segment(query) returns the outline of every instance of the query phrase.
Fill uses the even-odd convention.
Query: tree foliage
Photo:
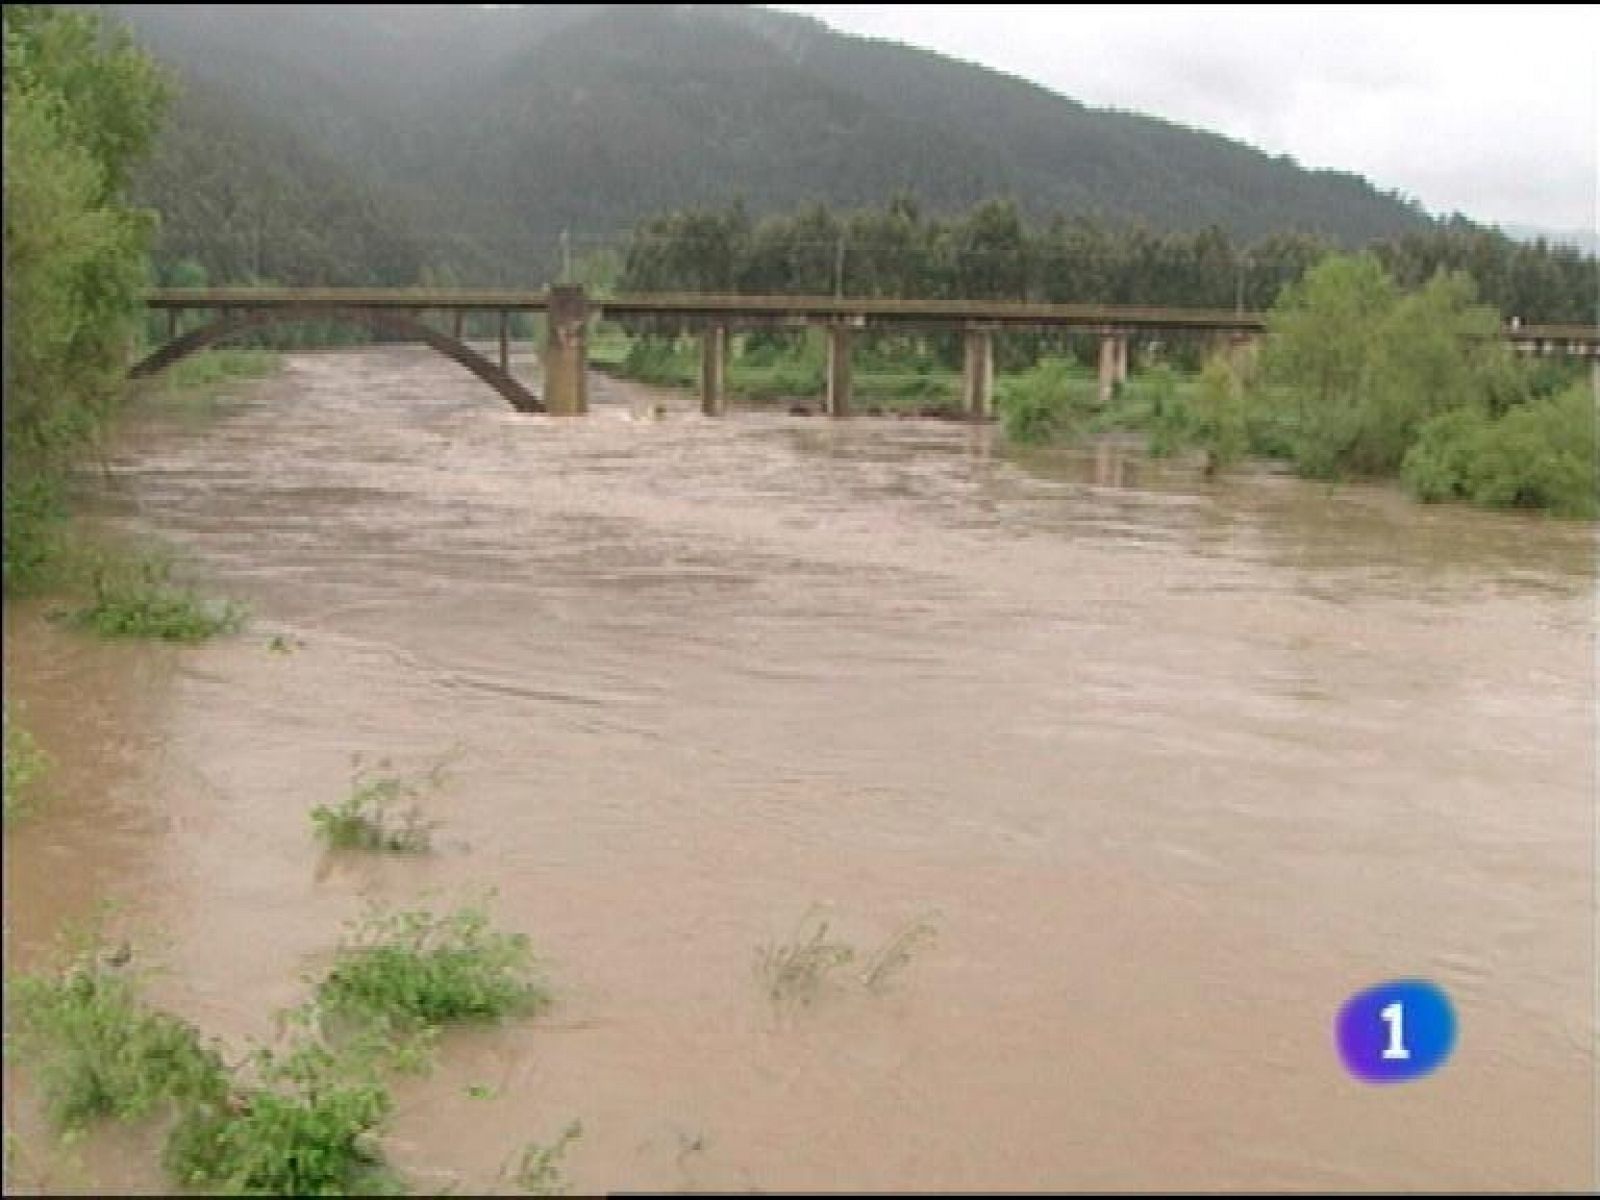
[[[146,249],[153,226],[152,215],[132,210],[122,201],[122,190],[137,158],[150,144],[167,91],[163,76],[123,33],[105,25],[96,13],[43,6],[4,7],[4,336],[5,582],[10,588],[41,560],[41,517],[51,509],[48,481],[63,460],[97,430],[118,393],[141,312],[141,290],[147,281]]]

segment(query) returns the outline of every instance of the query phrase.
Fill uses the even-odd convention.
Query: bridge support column
[[[1115,337],[1115,360],[1114,377],[1116,383],[1126,383],[1129,373],[1129,338],[1126,334]]]
[[[965,335],[963,390],[963,405],[966,415],[975,419],[989,418],[993,410],[993,381],[994,373],[992,333],[986,329],[969,328]]]
[[[1253,334],[1236,332],[1227,336],[1224,344],[1223,351],[1230,367],[1237,373],[1247,370],[1258,350],[1259,338]]]
[[[702,361],[701,378],[701,405],[705,416],[724,416],[727,408],[728,327],[718,324],[706,327],[701,334]]]
[[[509,374],[509,313],[505,310],[501,310],[499,314],[499,324],[498,328],[499,342],[499,365],[501,370]]]
[[[828,346],[826,384],[826,407],[829,415],[836,418],[846,417],[850,413],[852,384],[851,359],[851,327],[844,324],[832,324],[827,327]]]
[[[547,316],[547,334],[543,361],[544,400],[547,411],[554,415],[583,415],[587,409],[586,380],[586,329],[588,313],[587,301],[582,286],[563,285],[550,288]]]
[[[1117,378],[1117,338],[1108,333],[1101,336],[1098,370],[1098,394],[1099,404],[1103,407],[1110,403],[1113,395],[1113,388]]]

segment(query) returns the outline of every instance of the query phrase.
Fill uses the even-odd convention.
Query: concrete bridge
[[[1134,335],[1167,332],[1209,335],[1226,347],[1253,343],[1267,331],[1265,314],[1217,310],[987,301],[728,295],[693,293],[619,295],[591,300],[580,287],[558,287],[539,292],[414,289],[158,289],[147,294],[147,307],[169,313],[169,340],[132,369],[135,376],[148,376],[193,352],[237,334],[274,324],[314,319],[350,320],[382,332],[419,340],[473,372],[520,411],[578,415],[586,411],[586,335],[593,319],[649,319],[700,333],[702,344],[701,403],[706,415],[723,415],[728,407],[727,370],[730,330],[820,325],[827,333],[826,400],[829,415],[845,417],[851,410],[851,337],[855,330],[911,328],[960,331],[964,336],[963,411],[977,420],[993,414],[994,335],[1002,330],[1080,330],[1100,337],[1099,376],[1103,401],[1128,372],[1128,342]],[[1500,332],[1524,353],[1573,355],[1591,359],[1600,373],[1600,325],[1522,325],[1513,321]],[[546,321],[543,398],[534,396],[509,370],[509,322],[514,312],[544,313]],[[464,317],[473,312],[498,314],[498,362],[479,354],[462,336]],[[178,317],[187,310],[214,314],[203,326],[178,334]],[[453,333],[445,334],[423,320],[431,314],[449,314]]]

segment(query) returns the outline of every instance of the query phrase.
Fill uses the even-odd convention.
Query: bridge
[[[993,301],[672,293],[617,295],[591,299],[580,286],[560,286],[537,292],[426,289],[268,288],[157,289],[147,293],[147,307],[168,313],[168,340],[132,369],[134,377],[148,376],[192,353],[233,336],[275,324],[316,319],[349,320],[398,337],[420,341],[474,373],[520,411],[578,415],[586,411],[586,336],[594,319],[648,319],[699,333],[702,341],[701,404],[706,415],[722,415],[728,410],[727,368],[730,330],[819,325],[827,334],[826,407],[830,416],[847,416],[851,407],[851,337],[854,330],[908,328],[959,331],[964,335],[963,410],[975,420],[993,412],[994,334],[1006,330],[1079,330],[1100,336],[1099,377],[1103,400],[1128,373],[1128,339],[1138,334],[1171,333],[1202,334],[1234,347],[1260,339],[1268,328],[1265,314],[1219,310]],[[1524,353],[1573,355],[1592,359],[1600,372],[1600,325],[1523,325],[1512,321],[1500,334]],[[509,369],[510,317],[517,312],[546,315],[543,397],[535,396]],[[468,313],[498,314],[498,358],[493,361],[472,347],[462,335]],[[206,323],[179,334],[179,318],[184,311],[214,314]],[[449,316],[452,332],[445,333],[426,322],[429,313]]]

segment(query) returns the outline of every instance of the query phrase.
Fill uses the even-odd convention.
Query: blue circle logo
[[[1346,1070],[1357,1078],[1374,1083],[1393,1083],[1419,1078],[1433,1072],[1449,1058],[1456,1040],[1456,1016],[1445,991],[1428,981],[1412,979],[1385,983],[1358,992],[1341,1007],[1336,1024],[1337,1047]]]

